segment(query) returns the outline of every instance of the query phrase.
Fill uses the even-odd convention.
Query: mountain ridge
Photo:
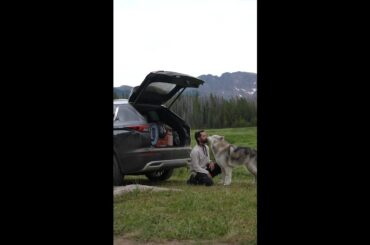
[[[190,95],[195,93],[201,96],[206,96],[212,93],[212,95],[224,97],[224,98],[241,97],[247,98],[256,99],[257,83],[257,73],[239,71],[235,72],[227,72],[223,73],[219,76],[210,74],[201,75],[197,77],[205,81],[203,85],[198,88],[189,88],[185,90],[184,94]],[[123,85],[118,87],[114,87],[114,91],[118,96],[123,97],[128,97],[133,87],[127,85]]]

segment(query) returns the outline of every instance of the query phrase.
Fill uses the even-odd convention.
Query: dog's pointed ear
[[[221,135],[220,140],[224,140],[224,136],[222,136]]]

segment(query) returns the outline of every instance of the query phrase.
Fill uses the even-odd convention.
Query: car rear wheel
[[[116,186],[121,186],[123,185],[123,181],[124,177],[121,173],[116,156],[113,155],[113,185]]]
[[[161,169],[163,170],[159,170],[145,174],[148,179],[152,181],[164,181],[168,179],[172,176],[173,172],[174,169]]]

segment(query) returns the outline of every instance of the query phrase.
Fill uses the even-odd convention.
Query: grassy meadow
[[[256,184],[253,184],[253,176],[243,167],[234,168],[232,183],[229,187],[218,184],[220,176],[214,177],[215,185],[210,187],[200,186],[190,186],[186,184],[189,174],[188,168],[184,167],[175,170],[173,175],[169,180],[159,183],[151,182],[144,176],[125,176],[125,184],[139,184],[181,189],[181,192],[168,192],[136,191],[114,198],[114,238],[123,238],[135,243],[149,242],[154,243],[164,243],[175,242],[183,244],[256,244],[256,210],[257,206],[256,189]],[[208,135],[215,134],[225,136],[226,141],[239,146],[245,146],[256,147],[257,127],[242,128],[206,129]],[[192,147],[195,143],[194,136],[194,130],[192,130]]]

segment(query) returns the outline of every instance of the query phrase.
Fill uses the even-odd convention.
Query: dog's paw
[[[230,185],[232,181],[231,182],[231,177],[227,176],[226,176],[224,180],[224,185]]]

